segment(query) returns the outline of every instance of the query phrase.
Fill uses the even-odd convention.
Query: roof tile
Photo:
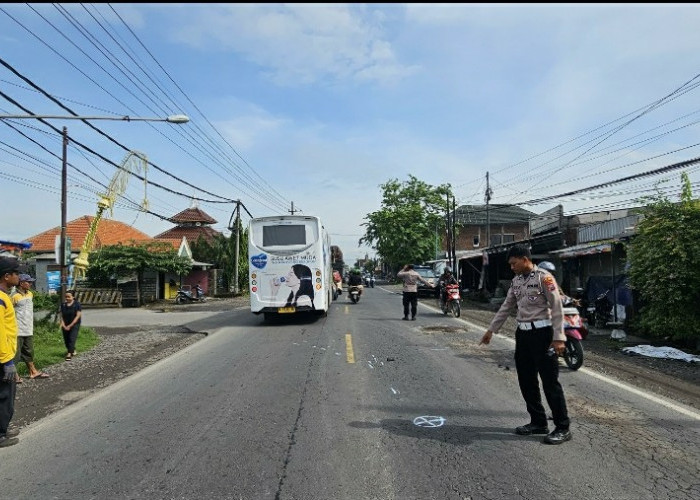
[[[150,236],[124,223],[114,220],[102,218],[98,224],[93,244],[93,248],[120,243],[129,244],[152,240]],[[71,241],[71,250],[76,252],[80,250],[95,216],[85,215],[66,224],[66,235]],[[61,228],[58,226],[26,239],[28,242],[32,243],[31,252],[54,252],[56,236],[60,236]]]

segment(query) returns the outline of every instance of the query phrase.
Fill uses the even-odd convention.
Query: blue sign
[[[47,275],[48,289],[56,292],[60,291],[60,271],[49,271],[45,274]]]
[[[250,260],[252,265],[258,269],[262,269],[266,267],[267,261],[267,255],[263,253],[257,255],[251,256]]]

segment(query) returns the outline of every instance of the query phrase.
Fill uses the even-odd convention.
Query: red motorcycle
[[[584,357],[583,347],[581,341],[587,338],[588,334],[588,328],[586,323],[580,315],[575,300],[566,297],[563,302],[563,317],[564,331],[566,338],[563,356],[565,362],[568,367],[573,370],[577,370],[582,366]]]
[[[439,297],[439,307],[446,316],[450,311],[456,317],[460,317],[461,311],[460,301],[461,301],[460,293],[458,284],[448,284],[445,288],[445,298],[444,302],[442,292]]]

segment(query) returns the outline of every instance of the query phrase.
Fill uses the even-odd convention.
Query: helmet
[[[538,264],[539,269],[540,268],[546,270],[550,272],[554,272],[556,268],[554,264],[548,261],[543,261]]]
[[[354,268],[350,271],[351,273],[352,274],[360,274],[360,270],[358,268]]]
[[[445,267],[443,272],[446,273],[451,273],[451,269],[449,267]]]

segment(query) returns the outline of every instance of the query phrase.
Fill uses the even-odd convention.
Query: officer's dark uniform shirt
[[[535,266],[531,272],[525,275],[518,275],[513,278],[510,289],[508,291],[506,299],[496,314],[489,327],[492,332],[497,333],[513,309],[517,307],[516,321],[521,322],[531,322],[541,320],[551,320],[554,333],[553,340],[565,341],[566,337],[564,333],[562,303],[557,284],[551,273]]]

